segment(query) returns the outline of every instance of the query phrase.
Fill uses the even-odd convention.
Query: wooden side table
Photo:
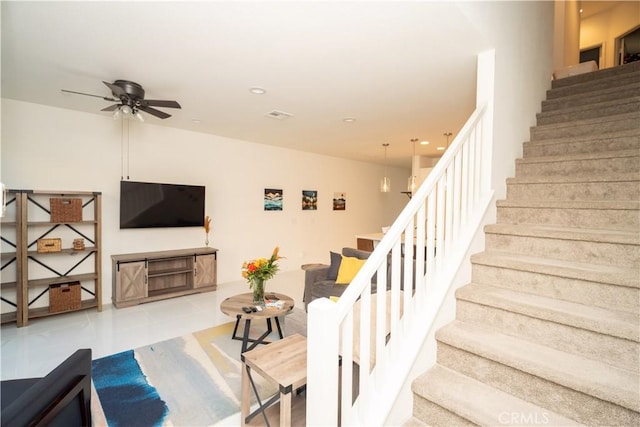
[[[225,299],[220,306],[221,312],[229,316],[236,316],[236,321],[232,337],[233,339],[242,341],[242,346],[241,353],[253,349],[259,344],[270,344],[264,339],[273,331],[271,320],[274,319],[276,324],[277,330],[280,338],[284,338],[278,317],[285,315],[290,313],[294,306],[294,302],[292,298],[283,294],[271,292],[267,292],[265,295],[284,302],[282,308],[270,307],[264,307],[262,311],[246,313],[242,310],[242,307],[253,307],[253,297],[252,293],[239,294]],[[266,319],[268,328],[261,336],[255,339],[249,338],[249,333],[252,319]],[[237,336],[237,332],[241,319],[245,319],[244,332],[242,337]]]
[[[265,418],[265,422],[269,425],[264,411],[279,400],[280,404],[280,426],[291,426],[291,404],[292,392],[305,385],[306,381],[307,342],[306,338],[299,334],[294,334],[274,343],[243,353],[241,357],[243,362],[241,397],[241,418],[243,427],[261,412]],[[280,391],[263,404],[257,393],[250,371],[255,371],[264,378],[278,385]],[[254,412],[250,414],[250,383],[256,395],[259,406]]]

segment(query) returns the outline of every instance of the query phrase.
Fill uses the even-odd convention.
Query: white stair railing
[[[381,426],[386,420],[442,305],[474,235],[493,196],[490,186],[491,172],[493,101],[493,52],[479,55],[478,74],[478,99],[485,102],[474,111],[453,142],[382,239],[336,304],[323,297],[308,305],[307,426],[351,425]]]

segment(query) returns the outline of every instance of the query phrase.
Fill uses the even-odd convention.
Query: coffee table
[[[245,307],[254,307],[253,302],[253,293],[238,294],[225,299],[220,305],[220,310],[225,314],[236,318],[232,339],[238,340],[242,340],[242,346],[241,353],[252,349],[261,344],[268,344],[271,342],[265,340],[268,335],[273,332],[272,323],[272,319],[274,319],[280,340],[284,337],[278,317],[289,314],[294,306],[294,302],[292,298],[284,294],[272,292],[267,292],[264,298],[271,299],[276,299],[283,302],[282,308],[272,307],[263,307],[262,311],[257,311],[249,313],[245,313],[242,308]],[[267,324],[267,331],[257,338],[249,338],[249,334],[251,323],[253,319],[265,319]],[[244,332],[242,337],[237,336],[237,331],[242,318],[245,322],[244,327]]]

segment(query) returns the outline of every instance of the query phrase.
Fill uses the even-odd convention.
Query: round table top
[[[271,307],[263,307],[262,311],[258,311],[249,313],[245,313],[241,307],[253,307],[253,293],[248,293],[240,294],[229,297],[222,301],[220,305],[220,310],[226,315],[234,317],[240,316],[246,319],[269,318],[289,314],[294,306],[294,302],[292,298],[284,294],[272,292],[266,292],[265,299],[279,300],[284,302],[283,308]]]

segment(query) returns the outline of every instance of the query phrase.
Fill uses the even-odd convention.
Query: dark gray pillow
[[[330,252],[330,256],[331,260],[330,267],[328,273],[327,279],[330,280],[336,280],[337,278],[338,272],[341,262],[342,258],[341,254],[333,252]]]

